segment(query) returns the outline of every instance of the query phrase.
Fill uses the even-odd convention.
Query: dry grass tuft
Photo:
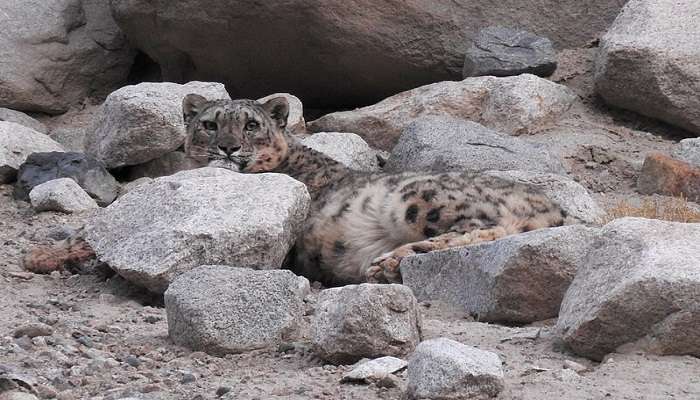
[[[687,199],[682,196],[678,198],[645,199],[639,206],[635,206],[624,200],[620,202],[615,206],[607,210],[607,214],[603,219],[602,223],[605,224],[615,219],[626,217],[636,217],[688,223],[700,223],[700,211],[688,203]]]

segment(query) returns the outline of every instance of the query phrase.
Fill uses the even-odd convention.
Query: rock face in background
[[[497,24],[516,26],[550,38],[560,48],[584,45],[604,31],[615,17],[625,0],[594,0],[583,2],[576,0],[541,0],[533,4],[517,0],[483,0],[478,2],[373,0],[295,0],[282,2],[214,1],[188,0],[175,2],[135,0],[112,0],[111,4],[116,19],[134,45],[148,54],[162,66],[164,79],[170,81],[207,80],[224,82],[233,97],[257,98],[281,90],[300,96],[306,106],[331,107],[370,104],[395,93],[432,82],[460,78],[468,40],[481,27]]]
[[[416,119],[427,116],[450,117],[477,122],[487,127],[512,135],[529,134],[556,122],[572,105],[576,99],[575,94],[566,87],[536,76],[527,74],[519,76],[502,78],[490,77],[476,77],[457,82],[441,82],[421,87],[392,96],[374,105],[350,111],[331,113],[309,123],[307,128],[313,132],[350,132],[358,134],[372,146],[384,150],[389,150],[395,144],[403,129]]]
[[[636,348],[662,354],[686,354],[700,356],[700,285],[700,224],[687,224],[635,218],[626,218],[613,221],[604,227],[596,238],[584,264],[579,270],[563,301],[557,327],[563,334],[563,340],[578,354],[598,361],[621,346],[630,343]]]
[[[463,72],[463,78],[478,76],[512,76],[527,73],[545,77],[552,75],[557,66],[556,55],[552,42],[547,38],[536,36],[526,31],[513,29],[501,26],[492,26],[478,32],[467,52]]]
[[[17,182],[14,188],[14,197],[27,201],[29,193],[35,186],[55,179],[67,177],[74,180],[92,197],[102,206],[107,206],[116,198],[119,191],[119,184],[116,180],[98,161],[84,154],[75,152],[46,152],[42,153],[32,153],[20,167],[17,176]]]
[[[700,3],[696,0],[630,0],[602,40],[596,64],[596,91],[610,104],[662,120],[700,135],[700,48]]]
[[[0,0],[0,24],[3,30],[0,43],[0,106],[25,111],[37,111],[49,113],[62,113],[88,96],[104,96],[126,81],[135,53],[130,47],[125,37],[112,18],[108,2],[97,0]]]
[[[309,290],[309,282],[287,270],[257,271],[226,266],[202,266],[180,276],[170,285],[164,296],[168,319],[169,336],[177,344],[216,355],[242,352],[277,345],[283,340],[293,339],[298,333],[304,313],[304,298]]]
[[[40,184],[33,188],[29,194],[32,206],[37,212],[46,211],[54,211],[66,213],[74,213],[99,208],[97,204],[73,179],[67,178],[60,178]]]
[[[369,172],[375,172],[379,170],[378,160],[377,156],[378,152],[370,147],[362,138],[355,134],[351,133],[329,132],[320,132],[305,138],[301,141],[303,145],[325,154],[335,160],[354,170]]]
[[[182,115],[182,100],[187,94],[194,93],[201,95],[210,100],[230,98],[222,85],[217,83],[191,82],[184,85],[172,83],[144,83],[124,87],[110,94],[100,110],[93,131],[88,134],[86,140],[86,152],[105,164],[107,168],[113,168],[144,163],[174,151],[184,143],[186,133]]]
[[[415,121],[404,130],[392,152],[385,168],[389,171],[399,172],[406,171],[473,171],[477,172],[489,170],[521,170],[544,173],[566,174],[560,158],[548,152],[545,146],[529,143],[519,138],[500,134],[477,123],[452,118],[438,117],[425,117]]]
[[[279,268],[302,226],[308,210],[310,197],[304,185],[285,175],[275,174],[246,175],[219,168],[202,168],[156,179],[152,183],[137,186],[88,221],[86,228],[86,239],[95,251],[99,258],[125,278],[154,292],[163,292],[175,277],[198,266],[206,264],[220,264],[259,269],[272,269]]]
[[[419,301],[440,300],[478,316],[479,321],[527,323],[556,317],[563,297],[572,281],[577,270],[583,263],[595,230],[581,225],[544,229],[508,237],[492,242],[417,255],[402,260],[401,271],[404,284],[412,289]]]
[[[416,300],[408,286],[392,284],[361,284],[328,289],[320,293],[311,329],[312,342],[316,353],[322,358],[333,363],[353,363],[363,358],[373,358],[383,356],[395,356],[400,357],[410,353],[421,340],[421,320]]]
[[[504,374],[499,356],[494,353],[482,350],[445,338],[438,338],[422,342],[410,357],[408,367],[408,398],[413,400],[432,399],[441,400],[482,399],[496,397],[504,388]]]
[[[683,196],[691,201],[700,202],[700,167],[678,160],[672,158],[661,153],[652,153],[647,156],[638,177],[637,186],[637,190],[643,194],[652,194],[657,193],[672,196]]]
[[[63,151],[62,146],[46,135],[35,131],[28,127],[11,122],[6,122],[0,121],[0,184],[12,182],[16,179],[18,169],[25,161],[30,154],[37,152]]]

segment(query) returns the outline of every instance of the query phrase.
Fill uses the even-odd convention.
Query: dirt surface
[[[311,353],[308,336],[279,348],[217,358],[175,346],[168,338],[166,316],[161,299],[101,270],[83,275],[56,272],[51,275],[36,275],[23,271],[20,260],[32,246],[60,241],[81,226],[87,215],[36,214],[27,203],[13,200],[10,185],[0,185],[0,377],[8,370],[18,374],[37,391],[40,398],[77,399],[118,399],[130,396],[145,399],[402,399],[406,372],[399,373],[399,387],[338,383],[350,367],[326,365]],[[638,354],[614,354],[599,365],[568,353],[558,342],[552,320],[526,327],[507,327],[474,322],[460,312],[438,304],[422,304],[425,339],[443,336],[499,354],[506,372],[506,389],[498,399],[700,399],[700,359],[689,357],[660,357]],[[623,200],[634,202],[645,198],[634,192],[636,176],[646,153],[653,150],[668,152],[685,133],[636,116],[602,107],[592,92],[592,64],[594,48],[562,51],[559,70],[552,80],[571,86],[583,100],[561,124],[525,139],[547,144],[563,158],[572,177],[588,188],[605,208]],[[41,119],[68,143],[81,143],[83,130],[91,124],[91,106],[55,119]],[[50,327],[50,336],[15,338],[13,334],[19,328],[40,322]],[[565,365],[571,360],[587,370],[576,372]],[[314,293],[309,298],[307,324],[312,316]]]
[[[216,399],[218,391],[229,399],[402,399],[405,372],[399,374],[401,385],[393,388],[382,388],[375,385],[339,384],[340,379],[351,367],[326,365],[311,353],[307,337],[279,348],[217,358],[176,346],[168,339],[166,315],[160,298],[147,294],[117,276],[107,278],[102,274],[74,275],[69,274],[35,275],[22,271],[21,264],[23,253],[33,245],[51,243],[78,227],[87,214],[68,216],[53,213],[35,214],[27,204],[11,199],[11,187],[3,184],[0,188],[0,286],[0,368],[23,375],[42,398],[75,399],[118,399],[129,396],[146,399]],[[465,315],[440,304],[422,304],[425,339],[443,336],[496,353],[501,357],[506,375],[506,389],[498,399],[700,399],[700,360],[692,357],[659,357],[634,354],[614,355],[599,365],[569,354],[558,343],[550,321],[524,327],[506,327],[475,322]],[[16,329],[40,322],[51,327],[49,336],[14,338]],[[589,369],[579,373],[564,367],[568,359]],[[309,298],[308,313],[313,313],[313,293]]]

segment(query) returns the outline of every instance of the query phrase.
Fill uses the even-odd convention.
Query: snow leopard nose
[[[239,150],[240,150],[241,146],[239,145],[218,145],[218,148],[222,151],[228,156],[230,156],[235,152]]]

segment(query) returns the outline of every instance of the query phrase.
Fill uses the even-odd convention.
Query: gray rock
[[[21,391],[9,391],[5,392],[0,392],[0,400],[38,400],[38,397],[30,393]]]
[[[544,77],[552,75],[557,68],[556,53],[552,43],[549,39],[535,35],[529,32],[500,26],[490,26],[479,31],[467,51],[463,71],[463,78],[478,76],[510,76],[528,73]]]
[[[373,147],[383,150],[390,150],[396,143],[405,128],[419,118],[430,116],[448,117],[477,122],[489,128],[514,136],[533,133],[552,125],[568,111],[577,98],[571,90],[563,86],[530,74],[502,78],[492,77],[476,77],[457,82],[450,81],[431,84],[394,95],[376,104],[350,111],[337,112],[326,115],[308,124],[308,129],[313,132],[350,132],[358,134]]]
[[[11,122],[6,122],[0,121],[0,184],[12,182],[16,179],[18,167],[25,161],[29,155],[35,152],[64,151],[62,146],[54,141],[47,135],[37,132],[30,128]]]
[[[474,122],[442,117],[425,117],[414,122],[405,129],[393,150],[385,168],[386,170],[398,172],[407,171],[456,171],[519,170],[542,173],[566,174],[560,159],[549,153],[544,145],[531,144],[521,139],[502,135]]]
[[[202,266],[180,276],[171,284],[165,294],[165,303],[168,319],[169,336],[177,344],[216,355],[241,352],[273,346],[297,336],[304,313],[304,298],[309,290],[309,281],[286,270],[260,271],[224,266]]]
[[[661,354],[686,354],[700,356],[700,289],[700,224],[679,223],[637,218],[624,218],[608,223],[599,233],[590,252],[563,300],[557,327],[562,333],[564,342],[577,354],[599,361],[607,354],[624,347]]]
[[[72,105],[80,103],[88,96],[102,97],[126,81],[135,53],[111,16],[109,3],[101,0],[1,0],[0,24],[4,33],[0,38],[0,77],[0,106],[23,111],[37,111],[55,114],[65,112]]]
[[[318,132],[302,140],[303,145],[323,153],[346,166],[354,170],[369,172],[377,172],[379,168],[377,156],[378,152],[370,147],[362,138],[355,134],[351,133],[327,132]]]
[[[279,97],[283,97],[287,100],[289,107],[289,113],[287,119],[287,130],[294,135],[301,135],[306,133],[306,125],[304,117],[304,113],[303,104],[299,98],[288,93],[276,93],[257,99],[257,102],[264,103],[271,99]]]
[[[108,96],[99,112],[93,131],[86,137],[86,152],[105,164],[107,168],[113,168],[144,163],[174,151],[183,144],[186,134],[182,116],[182,100],[187,94],[194,93],[201,95],[208,99],[230,99],[223,85],[217,83],[191,82],[183,85],[167,82],[165,83],[145,83],[121,88]]]
[[[5,108],[0,108],[0,121],[13,122],[25,126],[34,130],[40,133],[47,134],[47,129],[45,125],[39,121],[21,112]]]
[[[194,169],[200,166],[195,162],[187,157],[185,153],[181,151],[176,151],[166,154],[160,157],[142,164],[123,168],[123,172],[127,180],[131,181],[146,177],[153,178],[172,175],[178,172]]]
[[[96,202],[71,178],[61,178],[42,183],[36,186],[30,191],[29,196],[32,206],[37,212],[46,211],[54,211],[66,213],[75,213],[99,208]]]
[[[147,184],[153,182],[154,180],[153,178],[143,177],[127,183],[123,184],[120,189],[119,196],[120,197],[124,195],[130,191],[138,186],[145,184]]]
[[[43,152],[31,154],[20,167],[17,176],[17,182],[14,188],[14,197],[20,199],[27,200],[32,189],[39,184],[60,178],[70,178],[74,180],[92,197],[102,206],[107,206],[116,198],[120,187],[117,181],[97,160],[82,153],[72,152]]]
[[[674,150],[672,154],[675,158],[682,160],[690,164],[700,167],[700,138],[689,138],[681,140],[677,146]]]
[[[413,399],[455,400],[496,397],[504,388],[504,375],[498,355],[445,338],[438,338],[421,342],[409,359],[408,368],[408,398]]]
[[[53,328],[47,324],[41,323],[32,323],[18,326],[13,332],[13,337],[18,338],[24,336],[31,338],[45,336],[49,336],[53,334]]]
[[[281,2],[256,2],[253,8],[248,0],[181,0],[177,2],[159,2],[157,6],[145,1],[111,0],[113,14],[134,45],[148,54],[162,68],[164,80],[181,82],[216,78],[236,92],[236,96],[254,99],[284,89],[304,100],[306,107],[340,108],[360,104],[370,104],[393,94],[432,82],[460,79],[468,40],[482,27],[497,24],[516,26],[549,37],[561,48],[572,48],[584,46],[607,28],[624,4],[624,0],[540,0],[534,4],[513,0],[450,1],[443,0],[400,2],[382,0],[292,0]]]
[[[498,322],[527,323],[556,317],[562,300],[577,271],[583,264],[596,230],[579,225],[545,229],[506,237],[496,241],[411,256],[402,260],[400,268],[404,284],[412,289],[419,301],[439,300],[458,307],[471,314],[478,315],[479,321]]]
[[[421,338],[421,321],[416,300],[409,288],[401,285],[361,284],[323,290],[319,296],[316,313],[312,322],[311,334],[314,351],[322,358],[332,363],[341,364],[353,363],[363,358],[374,358],[384,356],[404,356],[413,350]]]
[[[361,361],[350,371],[342,376],[341,382],[347,382],[360,381],[368,383],[377,382],[385,378],[389,375],[406,368],[408,363],[404,360],[395,357],[385,356],[373,360]]]
[[[275,174],[241,174],[220,168],[201,168],[155,179],[152,183],[137,186],[89,220],[86,225],[86,239],[100,258],[126,279],[156,292],[163,292],[175,277],[198,266],[206,264],[221,264],[258,269],[273,269],[279,267],[296,238],[308,211],[310,196],[303,184],[285,175]]]
[[[596,201],[584,187],[578,183],[562,175],[521,171],[489,171],[485,173],[508,181],[523,184],[538,190],[560,205],[565,212],[573,219],[587,223],[599,223],[605,214]]]
[[[601,39],[595,70],[595,89],[607,103],[665,121],[695,133],[700,134],[700,78],[700,2],[693,0],[631,0],[626,5],[608,31]]]

